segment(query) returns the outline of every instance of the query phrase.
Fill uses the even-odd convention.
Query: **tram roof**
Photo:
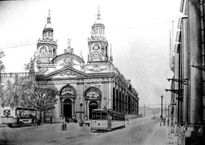
[[[122,114],[123,115],[125,114],[117,111],[114,111],[110,109],[93,109],[93,111],[94,111],[98,112],[96,111],[103,112],[112,112],[118,114]]]

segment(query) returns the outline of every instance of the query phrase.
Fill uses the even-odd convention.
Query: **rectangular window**
[[[11,111],[7,109],[3,111],[5,112],[4,113],[3,112],[4,116],[9,116],[11,112],[9,112]]]
[[[97,112],[96,114],[96,118],[97,120],[101,119],[101,112]]]
[[[107,113],[106,112],[102,112],[102,119],[105,120],[107,119]]]

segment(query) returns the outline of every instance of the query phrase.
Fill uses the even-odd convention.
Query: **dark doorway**
[[[64,102],[64,111],[63,109],[64,113],[64,116],[66,121],[68,121],[71,117],[72,119],[72,101],[70,99],[66,99]]]
[[[91,116],[92,112],[93,109],[97,109],[98,107],[98,103],[95,101],[91,101],[89,104],[89,119],[91,119],[92,114]]]

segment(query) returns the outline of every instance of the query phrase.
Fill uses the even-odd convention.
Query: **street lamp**
[[[159,117],[163,118],[163,94],[161,97],[161,116]]]

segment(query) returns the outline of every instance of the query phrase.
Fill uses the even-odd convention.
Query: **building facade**
[[[138,93],[131,85],[130,80],[126,80],[124,77],[114,65],[112,55],[112,51],[105,36],[105,25],[101,21],[101,15],[98,10],[97,18],[95,22],[91,27],[91,35],[88,40],[88,50],[89,48],[87,64],[81,56],[74,54],[74,49],[70,45],[70,41],[68,38],[68,45],[63,54],[57,54],[57,43],[54,39],[54,30],[51,24],[51,18],[50,13],[47,18],[47,22],[42,33],[42,39],[39,39],[37,43],[36,64],[38,69],[37,74],[42,77],[38,81],[41,86],[47,85],[54,86],[58,91],[57,99],[58,99],[57,103],[53,112],[55,118],[59,118],[63,117],[73,119],[90,119],[92,110],[98,108],[105,108],[124,113],[129,117],[134,117],[138,115],[139,102]],[[2,80],[3,78],[6,74],[2,74]]]
[[[172,120],[174,120],[173,124],[176,124],[178,128],[184,128],[183,132],[184,136],[179,139],[183,141],[179,144],[194,145],[200,145],[204,144],[205,132],[205,92],[204,85],[205,81],[205,76],[204,72],[205,68],[205,42],[204,32],[205,24],[205,14],[204,16],[205,8],[205,4],[204,0],[181,0],[180,12],[184,15],[178,19],[178,30],[176,34],[176,38],[174,48],[174,60],[173,67],[174,77],[170,80],[172,80],[172,85],[170,90],[172,93],[171,103],[173,111],[172,114]]]

